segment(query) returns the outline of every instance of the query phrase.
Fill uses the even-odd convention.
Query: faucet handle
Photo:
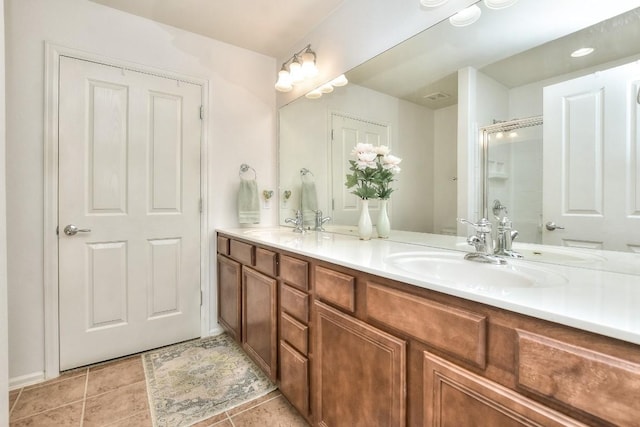
[[[474,223],[466,219],[462,218],[457,218],[457,221],[461,223],[470,225],[474,227],[478,233],[491,233],[492,229],[492,225],[490,221],[489,220],[485,218],[481,218],[478,222],[479,223]]]

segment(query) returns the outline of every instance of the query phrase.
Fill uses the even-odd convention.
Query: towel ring
[[[310,170],[306,168],[302,168],[300,171],[301,176],[312,175],[310,176],[314,177],[314,175]]]
[[[249,170],[253,171],[254,175],[254,179],[257,179],[257,173],[254,168],[244,163],[240,165],[239,175],[241,178],[242,174],[248,172]]]

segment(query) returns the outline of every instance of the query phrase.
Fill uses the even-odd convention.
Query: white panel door
[[[346,175],[351,174],[349,160],[355,160],[351,153],[357,143],[369,143],[375,146],[382,145],[389,145],[389,129],[387,125],[357,119],[337,114],[332,114],[331,119],[332,132],[331,147],[332,205],[332,222],[338,224],[346,224],[357,225],[360,212],[360,199],[351,193],[352,189],[345,187]],[[369,207],[373,223],[377,220],[378,200],[370,200]]]
[[[200,336],[200,192],[201,86],[76,59],[61,57],[59,91],[59,301],[60,369],[64,370],[154,348]],[[70,236],[63,230],[72,223],[81,231]]]
[[[564,228],[550,231],[543,224],[543,242],[548,244],[622,251],[637,250],[640,246],[640,177],[638,152],[640,119],[638,93],[640,78],[640,64],[632,63],[544,88],[543,187],[543,223],[552,222]]]

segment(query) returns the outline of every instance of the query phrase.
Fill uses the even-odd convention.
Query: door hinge
[[[60,236],[59,235],[59,226],[57,226],[56,229],[56,235]]]
[[[202,213],[203,211],[203,200],[201,197],[199,200],[199,212]]]
[[[200,119],[203,120],[204,118],[204,106],[201,106],[200,109]]]
[[[334,129],[331,129],[331,139],[333,142],[334,138]]]
[[[204,291],[200,290],[200,306],[204,305],[203,304],[203,292]]]
[[[335,211],[335,199],[333,199],[331,200],[332,206],[332,211]]]

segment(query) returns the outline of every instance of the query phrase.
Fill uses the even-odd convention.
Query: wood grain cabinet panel
[[[229,243],[230,239],[227,238],[222,236],[218,236],[217,239],[217,252],[224,255],[229,255]]]
[[[315,271],[315,276],[314,287],[316,298],[329,303],[345,310],[351,313],[355,312],[355,277],[326,268],[320,266],[316,266]]]
[[[486,317],[469,311],[459,309],[435,302],[404,292],[393,289],[367,281],[366,288],[366,312],[367,318],[377,321],[410,335],[423,342],[458,357],[479,367],[484,368],[486,364]]]
[[[279,388],[282,393],[303,416],[309,417],[309,364],[308,359],[300,354],[286,343],[282,340],[280,343],[280,377]]]
[[[309,298],[307,294],[283,283],[281,283],[280,292],[280,300],[281,310],[284,311],[294,317],[302,323],[307,324],[309,319]]]
[[[229,246],[229,255],[236,260],[245,265],[253,266],[254,260],[254,246],[246,243],[231,239]]]
[[[585,426],[581,423],[521,395],[427,352],[424,352],[423,366],[424,386],[424,427],[452,426],[459,427],[502,427],[539,426],[552,427]]]
[[[277,281],[250,268],[243,266],[242,271],[242,345],[247,353],[266,374],[272,381],[276,382],[278,345],[277,338]]]
[[[613,424],[623,426],[640,426],[640,364],[613,357],[584,348],[518,329],[517,380],[519,386],[582,411],[596,416]]]
[[[275,252],[265,249],[256,247],[255,252],[255,269],[273,277],[277,276],[277,255]]]
[[[406,388],[406,342],[347,315],[323,303],[316,301],[314,305],[316,331],[313,363],[314,417],[317,425],[324,426],[403,427],[406,423],[405,411],[406,407],[405,394]]]
[[[284,255],[281,255],[280,260],[280,278],[287,283],[304,291],[308,291],[308,277],[309,275],[308,262]]]
[[[218,296],[217,300],[218,308],[218,322],[234,340],[239,342],[241,338],[241,264],[221,255],[217,255],[217,270]]]
[[[280,338],[295,348],[297,351],[306,356],[308,355],[308,326],[305,325],[299,322],[292,317],[283,312],[280,318]]]

